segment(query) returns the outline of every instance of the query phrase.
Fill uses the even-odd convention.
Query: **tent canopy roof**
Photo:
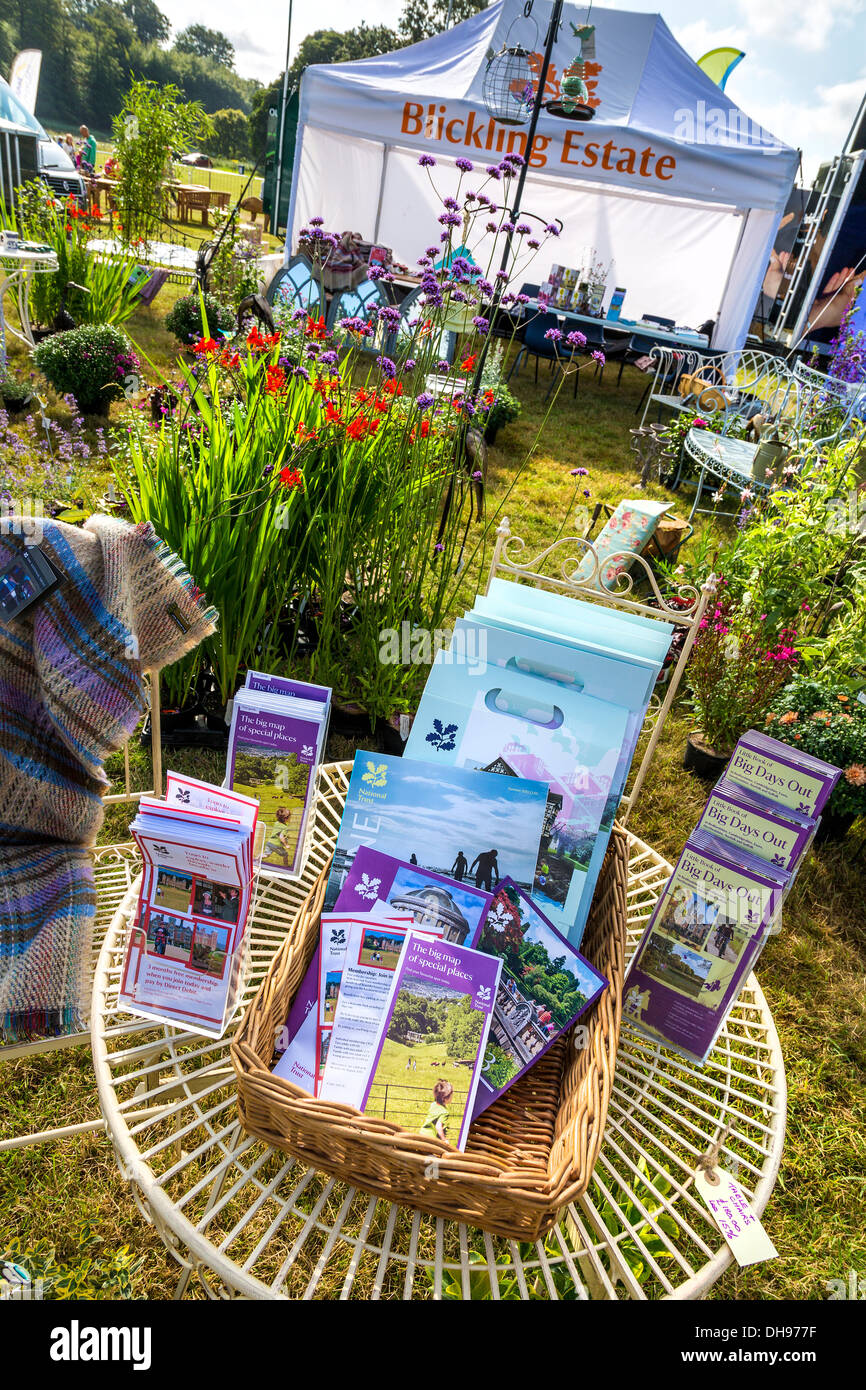
[[[593,125],[626,126],[694,145],[707,135],[706,113],[713,112],[710,142],[745,151],[794,153],[736,106],[677,43],[661,15],[593,8],[588,20],[595,26],[595,61],[600,67],[590,91],[597,104]],[[397,52],[348,63],[312,66],[304,75],[301,93],[316,124],[330,93],[350,90],[362,116],[363,106],[402,92],[420,102],[464,101],[483,107],[483,83],[489,56],[504,47],[520,44],[540,60],[552,4],[536,0],[532,18],[524,18],[522,0],[497,0],[485,10],[449,30]],[[586,22],[587,8],[566,3],[562,27],[554,47],[548,86],[558,89],[559,77],[580,50],[571,28]],[[562,120],[541,114],[541,127],[562,127]],[[689,113],[693,118],[693,137],[689,139]],[[700,130],[700,111],[704,111],[704,129]]]

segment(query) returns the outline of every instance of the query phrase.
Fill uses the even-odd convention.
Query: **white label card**
[[[747,1197],[732,1175],[716,1166],[709,1173],[699,1169],[695,1174],[695,1186],[702,1197],[739,1265],[743,1267],[777,1257],[778,1253],[758,1218],[751,1210]]]

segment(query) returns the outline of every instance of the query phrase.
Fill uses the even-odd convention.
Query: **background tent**
[[[523,209],[565,222],[564,234],[526,276],[536,282],[545,279],[552,259],[576,266],[586,247],[595,247],[603,264],[614,263],[607,287],[626,286],[624,314],[633,319],[646,312],[666,315],[686,326],[717,318],[714,344],[730,349],[743,343],[797,163],[797,156],[733,105],[676,42],[660,16],[593,8],[596,59],[589,81],[595,119],[579,123],[542,113],[532,153]],[[290,252],[305,221],[318,213],[332,231],[352,230],[389,247],[410,266],[436,236],[439,202],[417,157],[423,150],[441,161],[433,173],[440,194],[452,193],[458,177],[453,160],[460,155],[483,167],[510,151],[525,153],[526,128],[497,124],[487,113],[481,90],[489,52],[520,42],[534,54],[537,72],[551,5],[536,0],[532,19],[523,18],[523,0],[502,0],[440,35],[389,55],[343,64],[308,67],[302,79],[287,244]],[[552,60],[547,97],[558,95],[560,76],[578,50],[569,25],[586,22],[587,8],[567,4]],[[481,246],[476,254],[483,265],[491,248]]]

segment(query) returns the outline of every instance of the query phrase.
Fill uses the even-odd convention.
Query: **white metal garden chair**
[[[829,422],[826,435],[809,434],[811,445],[829,447],[844,437],[856,422],[864,388],[850,389],[811,369],[794,370],[785,361],[760,353],[744,352],[737,369],[736,388],[724,410],[724,420],[720,430],[692,427],[685,437],[680,466],[672,487],[678,487],[687,458],[696,466],[698,475],[689,522],[697,511],[713,513],[727,486],[735,488],[738,501],[743,493],[754,496],[769,492],[775,480],[771,472],[758,475],[754,466],[761,441],[741,438],[741,428],[745,413],[760,415],[764,422],[773,422],[782,444],[795,449],[810,426],[820,428],[829,406]],[[714,481],[713,508],[701,508],[699,504],[708,479]]]

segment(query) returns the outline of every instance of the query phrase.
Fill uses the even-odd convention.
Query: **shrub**
[[[165,326],[185,348],[203,336],[212,338],[219,333],[226,333],[234,326],[235,316],[230,308],[211,294],[200,296],[196,293],[180,297],[165,319]]]
[[[126,334],[112,324],[88,325],[51,336],[38,345],[33,354],[33,361],[58,394],[72,393],[83,414],[107,414],[111,401],[122,397],[127,380],[139,372],[139,361]]]
[[[6,410],[17,411],[23,410],[32,397],[32,388],[30,383],[16,379],[9,372],[7,367],[3,366],[0,370],[0,397]]]
[[[767,615],[755,612],[754,608],[732,599],[723,580],[715,602],[711,602],[701,623],[686,672],[698,725],[707,743],[719,753],[730,752],[743,732],[762,721],[776,694],[790,679],[798,656],[795,649],[796,633],[791,629],[775,629],[767,621]]]
[[[831,682],[797,678],[785,687],[767,715],[765,725],[767,733],[778,740],[842,769],[843,773],[828,803],[828,812],[841,815],[866,813],[866,705],[856,699],[843,687]]]

